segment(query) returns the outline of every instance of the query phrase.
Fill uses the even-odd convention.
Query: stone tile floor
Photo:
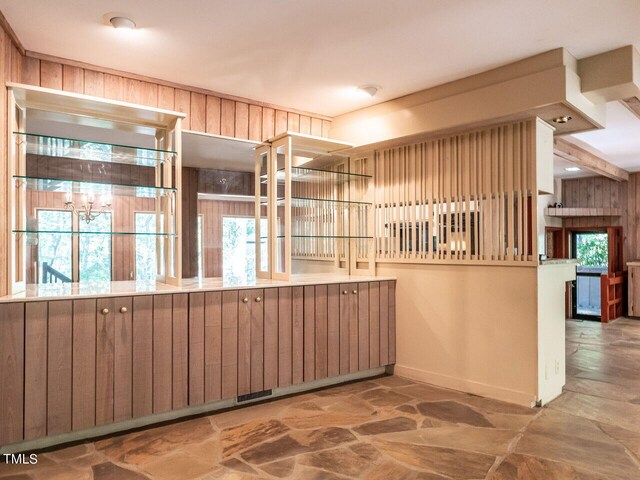
[[[39,455],[39,463],[34,467],[0,465],[1,480],[57,479],[136,480],[294,478],[308,480],[361,478],[386,480],[489,479],[538,479],[551,480],[640,479],[640,321],[622,319],[608,325],[571,321],[567,323],[567,392],[544,409],[530,409],[392,377],[367,380],[271,402],[55,450]]]

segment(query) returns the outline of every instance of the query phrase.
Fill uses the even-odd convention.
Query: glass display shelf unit
[[[362,179],[366,180],[372,178],[372,176],[363,174],[344,172],[314,168],[298,167],[291,167],[291,180],[297,182],[342,184],[353,180]],[[284,169],[279,169],[276,173],[276,181],[279,183],[284,183],[285,177],[285,173]],[[266,183],[266,174],[261,177],[262,183]]]
[[[136,232],[103,231],[99,231],[55,230],[22,229],[18,230],[14,229],[11,233],[18,234],[32,234],[36,235],[41,234],[60,234],[83,235],[105,235],[114,236],[118,235],[129,236],[144,236],[167,237],[175,237],[175,233]]]
[[[293,239],[311,239],[315,238],[322,239],[372,239],[372,236],[358,236],[336,235],[300,235],[292,234],[291,237]],[[275,238],[282,239],[286,237],[283,235],[279,235]],[[261,239],[265,239],[268,237],[261,237]]]
[[[176,188],[171,188],[151,186],[144,186],[106,182],[82,181],[65,179],[23,176],[12,176],[16,181],[16,186],[18,186],[18,182],[24,182],[27,190],[78,194],[91,193],[99,195],[125,196],[141,198],[156,198],[166,196],[175,192]]]
[[[154,167],[167,161],[172,161],[177,152],[169,150],[163,150],[100,142],[33,134],[22,132],[13,132],[18,143],[26,142],[26,153],[34,155],[65,158],[80,160],[114,163],[119,163],[132,165]]]

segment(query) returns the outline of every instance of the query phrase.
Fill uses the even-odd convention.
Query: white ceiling
[[[579,58],[629,44],[640,46],[640,0],[353,0],[227,0],[112,0],[0,0],[0,7],[26,49],[308,111],[334,115],[450,81],[563,45]],[[110,11],[130,16],[141,28],[127,34],[104,25],[103,16]],[[374,100],[358,96],[354,86],[373,83],[383,87]]]

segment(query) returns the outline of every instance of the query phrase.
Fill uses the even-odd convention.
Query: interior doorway
[[[608,245],[608,233],[604,231],[574,231],[571,235],[572,258],[578,259],[580,263],[577,268],[576,279],[573,286],[572,305],[572,318],[595,320],[600,321],[602,308],[601,301],[601,276],[608,273],[609,256]]]

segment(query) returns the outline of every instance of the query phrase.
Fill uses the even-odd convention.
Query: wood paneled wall
[[[529,120],[470,132],[397,148],[375,152],[375,205],[376,229],[375,236],[377,259],[383,262],[411,262],[416,263],[449,262],[490,263],[497,264],[531,262],[536,258],[535,238],[536,220],[531,211],[531,199],[536,189],[535,121]]]
[[[27,56],[22,59],[21,69],[22,73],[21,81],[28,84],[78,93],[182,112],[188,115],[183,123],[183,129],[258,141],[262,141],[287,130],[320,136],[328,136],[330,121],[324,117],[271,107],[251,100],[240,100],[189,87],[170,86],[166,83],[158,83],[152,79],[143,80],[136,76],[118,72],[111,73],[54,61],[44,60]]]
[[[204,200],[198,200],[198,212],[202,217],[204,264],[203,272],[205,277],[221,277],[223,272],[222,255],[222,225],[224,216],[254,217],[255,207],[255,202],[228,201]]]
[[[599,227],[622,226],[623,232],[623,265],[626,270],[626,262],[640,258],[640,173],[631,173],[628,182],[619,182],[603,177],[592,177],[573,179],[566,179],[562,181],[562,202],[564,207],[573,208],[605,208],[612,207],[621,209],[622,213],[621,217],[591,217],[563,218],[563,227]]]

